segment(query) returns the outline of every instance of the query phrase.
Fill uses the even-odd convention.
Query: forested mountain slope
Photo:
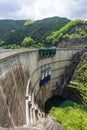
[[[0,39],[5,35],[15,30],[20,28],[24,25],[25,21],[26,20],[0,20]]]
[[[81,20],[73,20],[71,21],[59,30],[54,32],[54,33],[49,36],[47,36],[46,41],[46,42],[50,44],[55,45],[58,47],[70,47],[74,46],[72,47],[79,46],[87,46],[87,21]]]
[[[32,38],[34,42],[34,46],[39,44],[41,43],[43,47],[44,44],[45,46],[45,40],[48,35],[51,35],[51,33],[58,30],[70,21],[71,20],[69,20],[65,18],[55,17],[51,17],[53,18],[47,18],[42,20],[34,21],[35,22],[30,21],[28,21],[32,23],[28,24],[25,23],[29,23],[25,21],[24,25],[19,29],[17,28],[15,31],[13,27],[12,29],[10,28],[11,29],[9,30],[13,30],[9,32],[11,33],[7,33],[5,36],[4,34],[2,38],[1,36],[1,43],[2,41],[1,46],[13,45],[20,46],[21,46],[21,45],[23,41],[26,37],[29,37],[30,40]],[[6,29],[6,26],[3,27]],[[30,45],[27,46],[30,47]]]
[[[55,46],[63,48],[63,47],[67,48],[66,47],[70,48],[73,47],[73,48],[80,47],[87,47],[87,21],[81,20],[71,20],[71,21],[66,18],[54,17],[50,17],[52,18],[47,18],[40,20],[35,21],[31,20],[15,20],[1,20],[0,23],[0,47],[9,48],[13,48],[28,47],[32,47],[36,48],[47,47]]]

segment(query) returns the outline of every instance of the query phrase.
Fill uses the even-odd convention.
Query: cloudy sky
[[[87,0],[0,0],[0,19],[35,19],[33,20],[42,19],[48,17],[58,16],[63,17],[67,17],[69,19],[77,19],[75,18],[83,19],[87,20]]]

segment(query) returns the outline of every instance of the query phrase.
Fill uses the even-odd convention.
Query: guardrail
[[[41,48],[43,49],[39,49],[39,54],[40,58],[52,57],[53,56],[56,54],[56,48]]]

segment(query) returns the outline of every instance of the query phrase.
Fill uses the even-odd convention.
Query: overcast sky
[[[65,17],[69,19],[77,19],[75,18],[83,19],[87,20],[87,0],[0,0],[0,19],[35,19],[33,20],[42,19],[48,17],[58,16],[61,17]]]

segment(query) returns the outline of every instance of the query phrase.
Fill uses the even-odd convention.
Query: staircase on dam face
[[[32,100],[31,96],[29,94],[26,98],[26,117],[27,125],[32,125],[36,124],[36,122],[40,121],[38,120],[43,120],[42,116],[43,117],[45,117],[44,113],[41,112],[38,107]]]

